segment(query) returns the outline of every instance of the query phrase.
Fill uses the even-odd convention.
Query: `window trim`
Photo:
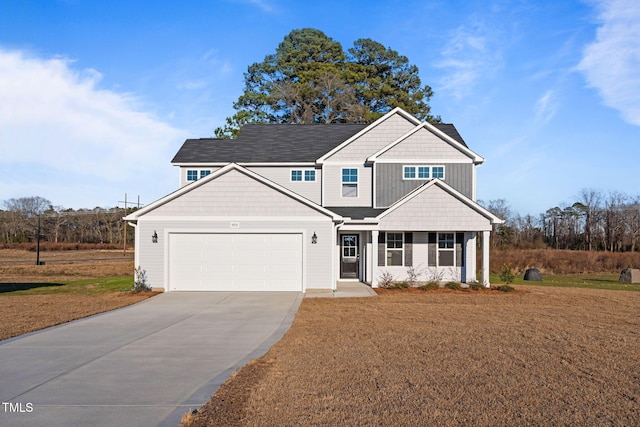
[[[436,165],[414,164],[410,164],[406,165],[403,165],[402,174],[402,179],[410,181],[413,180],[419,180],[444,179],[445,177],[445,171],[446,169],[444,165]],[[442,168],[442,177],[434,178],[433,173],[433,168]],[[429,177],[420,177],[420,168],[426,168]],[[413,177],[407,177],[407,172],[409,169],[413,169]]]
[[[315,169],[301,169],[295,168],[297,169],[290,169],[289,180],[291,182],[315,182],[317,174]],[[294,177],[294,173],[299,173],[300,179],[293,179]],[[313,175],[313,179],[308,179],[308,173]]]
[[[403,267],[405,264],[405,237],[404,232],[385,232],[385,266],[399,267]],[[389,252],[400,252],[401,256],[401,264],[397,265],[389,264]],[[390,236],[394,234],[400,236],[400,248],[389,248]],[[397,242],[397,238],[392,241]]]
[[[358,168],[347,167],[343,167],[341,170],[341,197],[346,198],[353,198],[359,196],[359,172]],[[345,196],[345,188],[355,188],[355,195],[351,196]],[[349,171],[346,177],[350,180],[345,181],[345,171]],[[355,177],[355,181],[353,181],[349,178]],[[355,175],[351,174],[351,171],[355,171]]]
[[[189,182],[194,182],[198,180],[199,171],[196,169],[187,169],[186,174],[186,181]],[[190,177],[191,175],[192,177],[192,178]]]

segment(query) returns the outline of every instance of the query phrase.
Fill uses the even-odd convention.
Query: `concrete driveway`
[[[235,293],[217,292],[172,292],[162,294],[135,305],[34,333],[0,342],[0,425],[5,426],[163,426],[177,426],[183,414],[202,405],[231,374],[252,359],[263,355],[288,330],[304,294],[292,292]]]

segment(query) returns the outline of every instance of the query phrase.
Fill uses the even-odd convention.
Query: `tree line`
[[[36,242],[39,234],[41,242],[58,243],[81,243],[122,245],[125,237],[125,223],[122,219],[131,209],[126,210],[118,207],[111,208],[77,209],[66,209],[60,206],[55,206],[47,199],[36,196],[5,200],[3,204],[4,209],[0,209],[0,243],[7,244]],[[127,233],[127,244],[133,244],[134,235],[131,228]]]
[[[536,216],[513,214],[506,200],[500,199],[480,203],[490,211],[505,220],[504,224],[494,226],[492,246],[502,248],[546,248],[619,252],[640,251],[640,195],[630,195],[615,191],[607,192],[594,189],[582,189],[573,203],[552,207]]]

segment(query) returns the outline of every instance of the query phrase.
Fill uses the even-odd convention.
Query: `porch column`
[[[482,283],[485,287],[489,287],[490,285],[489,277],[490,265],[489,259],[490,255],[490,231],[486,230],[482,232]]]
[[[371,261],[371,284],[372,288],[378,288],[378,244],[379,232],[380,231],[376,230],[371,231],[372,245],[372,252],[371,250],[372,255],[370,259]]]

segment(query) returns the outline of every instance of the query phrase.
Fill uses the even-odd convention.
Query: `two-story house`
[[[127,216],[125,220],[135,227],[136,241],[135,264],[146,270],[150,285],[166,290],[275,291],[303,291],[318,289],[335,289],[339,280],[359,280],[375,287],[385,271],[398,280],[405,280],[411,267],[419,274],[419,280],[441,280],[476,281],[476,249],[479,238],[482,243],[482,276],[477,280],[489,286],[489,238],[492,225],[503,221],[476,203],[476,167],[485,160],[469,148],[453,125],[424,123],[400,109],[396,108],[370,125],[347,124],[319,125],[256,124],[244,126],[236,139],[187,139],[171,162],[179,168],[180,189]]]

